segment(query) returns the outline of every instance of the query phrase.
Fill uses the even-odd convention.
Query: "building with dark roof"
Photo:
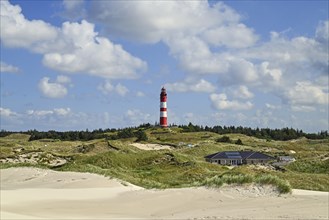
[[[270,161],[275,160],[275,158],[271,156],[259,152],[247,151],[227,151],[223,152],[220,152],[212,154],[205,156],[205,160],[208,162],[215,163],[223,165],[233,165],[252,164],[264,164],[269,162]]]

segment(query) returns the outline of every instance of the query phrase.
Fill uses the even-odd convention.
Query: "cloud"
[[[298,73],[299,77],[305,74],[309,74],[311,69],[313,74],[318,74],[319,70],[323,72],[323,69],[319,69],[319,65],[328,67],[328,59],[327,55],[328,53],[326,45],[328,41],[325,31],[325,26],[328,22],[326,22],[321,22],[318,27],[314,38],[308,38],[303,36],[299,36],[291,39],[289,39],[282,34],[274,32],[272,32],[271,40],[254,47],[240,50],[236,55],[244,58],[245,59],[250,59],[263,60],[267,66],[272,66],[272,68],[282,69],[294,76]],[[302,63],[304,68],[299,68]]]
[[[124,120],[127,122],[131,125],[139,125],[143,123],[150,122],[150,121],[152,118],[150,114],[148,113],[142,112],[142,111],[138,109],[134,109],[132,110],[130,109],[126,111],[124,116]]]
[[[278,68],[276,68],[270,69],[269,66],[270,65],[269,62],[262,62],[259,66],[259,73],[262,78],[263,82],[268,85],[273,84],[271,85],[276,85],[280,84],[280,82],[282,78],[282,70]]]
[[[181,68],[189,73],[196,74],[221,74],[234,75],[247,81],[256,80],[256,75],[252,71],[253,66],[247,67],[252,64],[245,60],[238,60],[224,54],[213,52],[211,47],[242,48],[249,47],[255,44],[258,39],[253,30],[240,22],[241,16],[233,9],[221,2],[209,5],[208,1],[133,1],[126,2],[118,1],[98,1],[92,3],[92,9],[89,15],[91,19],[106,26],[109,33],[149,43],[164,42],[170,49],[170,54],[179,61]],[[236,66],[237,62],[248,68],[247,74],[240,74]]]
[[[210,49],[206,42],[196,36],[189,36],[181,34],[177,34],[177,35],[170,38],[166,39],[166,43],[170,50],[170,54],[179,61],[180,68],[181,68],[189,73],[196,74],[214,74],[223,73],[227,72],[228,68],[227,57],[224,55],[217,54],[213,54]]]
[[[265,104],[266,108],[273,110],[280,109],[281,109],[281,106],[272,105],[272,104],[267,103]]]
[[[85,5],[85,1],[83,0],[73,0],[75,1],[69,0],[63,0],[62,5],[63,3],[64,10],[63,14],[62,14],[64,18],[77,19],[82,18],[86,15],[86,11],[84,7]]]
[[[65,130],[82,130],[87,128],[90,129],[94,129],[108,126],[103,122],[108,122],[108,118],[109,116],[107,112],[96,114],[90,114],[82,112],[76,112],[72,111],[68,106],[64,108],[42,109],[32,109],[28,110],[22,115],[22,119],[24,119],[24,126],[29,129],[51,130],[55,129],[60,131]]]
[[[322,87],[316,85],[309,81],[298,81],[295,86],[286,90],[284,94],[284,99],[289,103],[295,106],[298,105],[306,106],[321,105],[328,105],[328,101],[329,97],[328,88],[320,88]]]
[[[16,117],[20,115],[19,114],[15,112],[8,108],[4,108],[0,107],[0,116],[6,118]]]
[[[168,90],[172,91],[181,92],[187,92],[191,91],[196,92],[203,92],[210,93],[215,91],[215,86],[213,85],[209,82],[203,79],[198,80],[200,81],[193,81],[187,80],[183,82],[178,82],[170,84],[171,83],[166,84],[165,86]]]
[[[208,5],[208,1],[124,1],[98,1],[92,3],[89,18],[106,26],[108,32],[116,35],[139,40],[143,42],[154,43],[158,42],[178,33],[183,33],[196,34],[219,25],[239,22],[240,17],[233,9],[222,3],[217,3],[212,6]]]
[[[104,94],[106,95],[112,93],[110,92],[114,92],[120,95],[120,96],[124,96],[130,91],[127,88],[119,83],[116,86],[112,85],[110,81],[105,81],[104,83],[98,86],[98,90],[99,90]]]
[[[52,98],[61,98],[67,95],[67,90],[65,86],[57,82],[51,83],[48,81],[51,80],[47,77],[45,77],[40,80],[38,85],[39,89],[45,97]]]
[[[253,30],[240,23],[236,23],[226,26],[220,26],[220,27],[208,30],[203,33],[203,37],[207,43],[208,43],[215,46],[225,46],[231,48],[242,48],[249,47],[254,45],[258,39],[258,38],[253,32]]]
[[[315,38],[317,41],[322,43],[323,44],[328,46],[329,36],[329,21],[321,21],[316,29]],[[328,48],[327,46],[326,48]]]
[[[138,77],[136,71],[139,70],[143,71],[146,70],[146,63],[138,58],[131,56],[127,51],[123,50],[121,45],[116,45],[114,44],[106,38],[102,37],[97,37],[98,33],[94,32],[94,25],[84,20],[80,23],[82,24],[65,22],[62,28],[63,37],[73,43],[74,50],[67,52],[60,52],[48,53],[44,55],[43,63],[47,66],[54,69],[70,73],[81,72],[85,72],[91,75],[107,78],[118,79],[130,79]]]
[[[127,88],[119,83],[119,84],[116,85],[115,90],[120,96],[125,96],[129,91]]]
[[[149,114],[137,109],[127,111],[122,114],[116,115],[109,112],[88,113],[80,112],[75,112],[68,107],[64,107],[47,109],[29,109],[22,113],[18,113],[8,108],[4,108],[0,107],[1,125],[1,129],[12,130],[24,130],[35,129],[43,131],[52,130],[64,131],[71,130],[76,130],[93,129],[113,127],[126,127],[127,124],[133,126],[148,122],[153,123],[156,119]]]
[[[234,97],[242,99],[249,99],[254,97],[254,94],[253,93],[249,91],[248,87],[244,86],[239,86],[238,89],[234,89],[233,92]]]
[[[0,63],[0,72],[15,73],[19,72],[19,68],[6,63],[2,61]]]
[[[95,28],[93,24],[83,20],[79,23],[75,22],[64,22],[61,28],[55,27],[40,20],[27,20],[23,15],[19,6],[12,5],[7,1],[1,1],[1,40],[5,46],[12,47],[21,47],[43,55],[43,64],[48,67],[56,70],[68,73],[83,73],[104,78],[119,79],[130,79],[138,77],[138,73],[144,72],[147,68],[147,63],[138,58],[133,56],[123,49],[121,45],[112,43],[108,38],[98,36],[98,33],[94,31]]]
[[[24,122],[22,115],[23,117],[23,115],[16,112],[8,108],[6,108],[0,107],[1,128],[1,129],[10,130],[17,129],[17,125],[20,129],[21,126]]]
[[[67,84],[71,82],[71,79],[69,77],[62,75],[58,75],[56,79],[56,82],[62,84]]]
[[[25,113],[29,116],[42,117],[44,117],[53,115],[58,116],[66,116],[70,114],[71,113],[71,109],[69,108],[55,108],[52,110],[29,110]]]
[[[65,116],[70,114],[71,110],[70,108],[55,108],[54,111],[54,113],[60,116]]]
[[[136,91],[136,96],[139,97],[144,97],[145,95],[143,92],[139,91],[137,93]]]
[[[291,106],[291,110],[295,112],[311,112],[316,110],[316,108],[312,106],[305,106],[301,105],[303,106]]]
[[[5,46],[14,47],[32,48],[38,44],[42,42],[50,42],[54,40],[57,36],[57,29],[49,24],[40,20],[33,20],[31,21],[27,20],[21,12],[21,8],[17,5],[12,5],[7,1],[1,1],[1,12],[0,10],[1,18],[1,30],[0,34],[1,38],[1,43],[5,45]]]
[[[214,93],[210,95],[210,99],[214,108],[218,109],[219,110],[250,110],[253,106],[254,105],[250,102],[249,101],[245,102],[241,102],[234,100],[231,101],[227,99],[227,97],[225,93],[217,94]]]
[[[227,73],[221,76],[220,80],[223,80],[224,83],[231,84],[251,83],[256,81],[259,77],[254,64],[244,59],[236,58],[232,58],[230,59],[229,60],[229,67]]]

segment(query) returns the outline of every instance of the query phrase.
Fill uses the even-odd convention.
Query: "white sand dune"
[[[129,144],[140,149],[145,150],[159,150],[168,149],[172,149],[172,147],[168,145],[153,144],[149,144],[135,143],[131,143],[133,144]]]
[[[129,184],[122,185],[120,181],[93,174],[68,172],[60,172],[31,168],[11,168],[1,170],[1,200],[0,219],[125,219],[328,219],[328,203],[329,193],[300,190],[294,190],[291,195],[278,196],[271,187],[258,187],[254,186],[244,187],[225,187],[220,189],[192,188],[161,190],[148,190]]]

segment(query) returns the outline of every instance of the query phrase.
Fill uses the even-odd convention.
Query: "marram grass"
[[[212,187],[220,187],[224,184],[235,184],[239,185],[255,183],[262,185],[271,185],[277,188],[280,193],[290,193],[291,191],[291,187],[289,183],[289,182],[279,178],[279,177],[268,174],[264,175],[254,176],[247,174],[225,174],[227,175],[219,176],[217,175],[213,177],[205,179],[200,185]]]

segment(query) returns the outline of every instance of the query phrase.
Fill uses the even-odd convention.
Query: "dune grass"
[[[148,143],[166,143],[177,147],[171,150],[145,151],[129,145],[135,141],[133,137],[129,139],[109,140],[101,139],[89,141],[62,141],[40,140],[28,142],[28,135],[16,135],[0,138],[0,157],[14,156],[13,147],[22,146],[27,150],[34,150],[38,149],[45,152],[50,152],[59,156],[69,156],[73,158],[68,164],[55,169],[62,171],[88,172],[116,178],[147,188],[173,188],[197,186],[204,186],[219,187],[225,184],[269,184],[277,187],[281,193],[287,193],[293,188],[329,191],[328,159],[329,153],[329,140],[308,140],[304,138],[292,141],[268,141],[239,134],[225,134],[232,140],[242,139],[243,146],[230,143],[217,143],[216,139],[222,136],[211,132],[198,132],[182,133],[180,129],[164,130],[156,128],[145,129],[148,139]],[[287,166],[285,172],[270,170],[258,170],[250,166],[242,166],[231,168],[205,162],[204,156],[219,151],[229,151],[231,150],[244,150],[265,151],[272,155],[290,154],[291,149],[296,152],[293,156],[298,160]],[[28,164],[1,164],[0,168],[5,168],[13,166],[39,166]],[[94,146],[85,152],[78,151],[80,146]],[[186,145],[192,144],[193,148]]]
[[[280,193],[290,193],[292,189],[291,189],[289,182],[279,178],[279,177],[268,174],[264,175],[254,176],[247,174],[228,174],[220,176],[217,175],[213,177],[207,179],[200,184],[202,185],[212,187],[220,187],[224,184],[228,184],[229,185],[233,184],[237,185],[241,185],[254,183],[262,185],[271,185],[277,188]]]

